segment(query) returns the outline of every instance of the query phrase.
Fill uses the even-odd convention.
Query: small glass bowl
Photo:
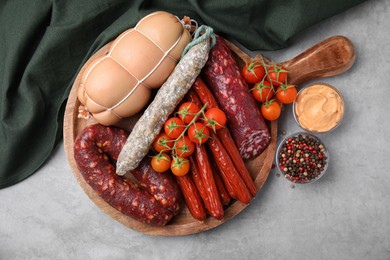
[[[343,97],[338,89],[333,86],[329,84],[320,82],[321,83],[314,83],[303,88],[298,92],[296,100],[292,104],[293,115],[296,122],[302,129],[306,131],[314,134],[327,133],[333,130],[339,126],[343,118],[345,110],[344,105],[344,101]],[[311,99],[306,99],[306,101],[311,103],[312,107],[311,108],[313,112],[308,111],[309,116],[304,120],[299,118],[297,107],[301,101],[302,103],[303,95],[312,89],[319,88],[322,86],[322,89],[329,89],[333,91],[326,94],[332,97],[337,97],[333,101],[325,103],[321,102],[328,97],[321,96],[323,99],[318,101],[319,92],[316,92],[317,95],[312,95]],[[324,121],[328,121],[335,118],[336,114],[326,115],[326,111],[330,111],[328,105],[333,105],[333,103],[338,106],[337,111],[341,111],[338,120],[336,119],[331,125],[327,126],[319,127],[318,122]],[[318,107],[321,103],[324,107]],[[300,121],[306,121],[304,123]],[[301,118],[303,117],[301,114]]]
[[[329,153],[324,143],[320,139],[320,138],[312,134],[305,132],[297,132],[287,136],[280,142],[276,151],[275,159],[276,167],[281,174],[288,180],[294,183],[299,184],[313,183],[319,179],[325,174],[329,164]],[[311,163],[313,158],[315,162]],[[315,154],[314,150],[318,151]],[[307,168],[308,165],[310,169]]]

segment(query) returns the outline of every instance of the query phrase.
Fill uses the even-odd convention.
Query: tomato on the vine
[[[281,113],[281,106],[278,102],[274,100],[270,100],[263,103],[262,102],[261,109],[261,113],[266,120],[272,121],[278,119]]]
[[[189,172],[190,168],[190,163],[187,158],[176,157],[172,160],[170,168],[173,174],[177,176],[182,176],[186,175]]]
[[[221,109],[217,108],[209,108],[205,113],[205,125],[210,128],[214,130],[214,131],[219,129],[225,126],[227,120],[226,115]]]
[[[253,61],[246,64],[245,65],[242,69],[242,76],[243,74],[245,80],[250,84],[254,84],[262,80],[265,74],[265,71],[263,66],[260,62],[251,60]]]
[[[274,94],[274,90],[269,81],[265,80],[255,84],[254,88],[252,90],[252,94],[255,99],[260,102],[264,102],[271,99],[272,98]]]
[[[201,144],[205,143],[208,139],[210,134],[209,130],[203,123],[197,122],[196,123],[191,125],[188,129],[188,136],[193,143],[197,144]]]
[[[185,127],[184,123],[180,118],[176,117],[171,117],[165,122],[164,127],[164,131],[169,137],[173,139],[178,138],[185,129]]]
[[[273,86],[278,86],[281,84],[282,84],[286,83],[288,75],[288,72],[285,67],[279,64],[274,65],[276,66],[272,66],[268,68],[268,74],[267,78]]]
[[[160,152],[165,150],[169,150],[172,148],[173,144],[172,138],[169,137],[165,132],[161,132],[152,143],[152,147],[154,148],[156,152]]]
[[[296,86],[288,84],[281,84],[276,91],[276,97],[281,103],[285,104],[289,104],[293,102],[294,102],[297,97],[297,90]]]
[[[183,136],[183,137],[177,140],[175,148],[176,152],[176,153],[178,156],[183,158],[188,157],[194,152],[195,148],[195,144],[192,142],[191,142],[189,137],[187,136]]]
[[[168,154],[164,153],[160,153],[152,157],[151,164],[152,168],[157,172],[164,172],[168,170],[170,168],[172,159],[171,158]]]
[[[263,66],[260,62],[255,60],[251,60],[248,64],[247,62],[246,65],[242,68],[242,72],[244,79],[248,82],[246,83],[254,84],[262,80],[265,74],[265,70]]]
[[[195,104],[191,102],[183,102],[185,103],[181,104],[177,112],[180,118],[185,124],[189,124],[194,118],[196,114],[200,111],[200,108]]]

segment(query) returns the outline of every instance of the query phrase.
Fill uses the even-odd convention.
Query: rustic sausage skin
[[[156,226],[164,226],[179,212],[182,199],[181,191],[172,176],[167,173],[158,173],[153,170],[150,165],[150,158],[147,156],[131,174],[139,181],[136,183],[116,174],[114,164],[118,157],[119,153],[127,139],[128,133],[119,128],[113,127],[108,127],[98,124],[88,126],[77,136],[74,146],[74,156],[78,169],[85,180],[103,200],[124,214],[144,223]]]
[[[180,210],[180,204],[182,200],[182,195],[181,190],[177,182],[170,173],[159,173],[154,170],[151,165],[151,158],[147,155],[141,162],[137,168],[132,171],[133,176],[137,179],[140,186],[142,188],[150,194],[152,194],[157,201],[165,208],[172,212],[175,216]]]

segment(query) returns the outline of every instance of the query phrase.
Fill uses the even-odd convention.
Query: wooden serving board
[[[141,223],[123,214],[112,207],[97,195],[95,191],[86,183],[78,169],[74,157],[73,148],[75,137],[88,125],[96,123],[93,119],[86,120],[78,118],[78,108],[80,104],[77,97],[78,88],[84,68],[91,62],[105,55],[109,49],[111,43],[110,42],[93,55],[80,71],[74,83],[69,96],[64,117],[64,143],[67,159],[71,169],[80,186],[88,196],[100,209],[119,222],[128,227],[143,233],[151,235],[174,236],[193,234],[208,230],[216,227],[231,219],[242,211],[248,206],[238,201],[234,201],[225,208],[225,214],[223,220],[217,220],[209,216],[205,221],[201,222],[193,218],[186,207],[167,225],[163,227],[155,227]],[[349,69],[353,64],[355,57],[354,49],[352,43],[346,38],[342,36],[334,36],[314,46],[303,53],[292,59],[283,63],[289,72],[290,83],[295,84],[299,84],[309,80],[329,76],[337,75]],[[269,125],[271,136],[271,143],[261,155],[254,159],[246,162],[247,167],[253,178],[258,192],[261,189],[267,179],[273,163],[276,146],[277,132],[277,121],[272,121]],[[234,54],[239,68],[243,67],[250,57],[231,42],[227,42]],[[120,123],[122,127],[129,130],[139,117],[134,117]],[[258,193],[257,197],[262,196]]]

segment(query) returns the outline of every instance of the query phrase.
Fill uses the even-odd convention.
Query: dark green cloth
[[[214,28],[215,32],[235,39],[249,49],[256,50],[272,50],[287,47],[291,37],[308,27],[364,1],[364,0],[249,0],[234,1],[230,0],[168,0],[149,1],[111,0],[1,0],[0,5],[0,114],[1,121],[0,136],[0,189],[21,181],[35,172],[49,158],[53,150],[62,139],[63,113],[67,98],[75,76],[82,65],[95,51],[127,28],[132,27],[141,18],[152,11],[161,10],[169,11],[181,18],[186,15]]]

